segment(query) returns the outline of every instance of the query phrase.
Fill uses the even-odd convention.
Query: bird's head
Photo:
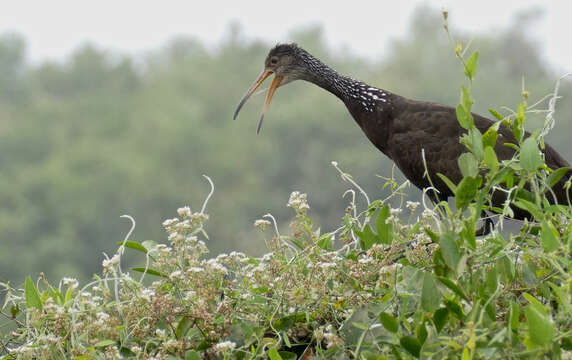
[[[243,97],[236,109],[233,118],[236,119],[240,110],[244,104],[252,94],[263,82],[266,78],[273,74],[274,76],[267,94],[264,106],[258,126],[257,133],[259,132],[266,112],[269,106],[275,91],[278,87],[286,84],[292,81],[304,78],[307,72],[307,68],[305,58],[307,53],[295,44],[280,44],[271,49],[265,60],[264,69]]]

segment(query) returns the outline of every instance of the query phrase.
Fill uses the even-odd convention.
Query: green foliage
[[[175,38],[154,51],[134,56],[88,45],[76,49],[64,62],[29,63],[26,57],[26,40],[16,35],[0,35],[0,280],[20,284],[27,275],[42,272],[52,279],[71,274],[87,281],[103,260],[101,252],[113,252],[113,243],[124,224],[116,219],[125,212],[134,216],[139,222],[133,240],[162,239],[161,227],[156,226],[173,208],[198,201],[204,190],[200,174],[208,174],[217,180],[217,191],[209,205],[215,216],[209,222],[210,248],[214,253],[238,249],[257,256],[263,254],[251,225],[252,220],[269,211],[281,219],[289,215],[282,203],[292,190],[302,188],[313,196],[313,218],[325,228],[336,227],[346,201],[337,195],[343,191],[327,161],[334,159],[350,167],[351,173],[360,176],[364,190],[379,199],[387,194],[388,188],[380,189],[377,174],[387,175],[393,164],[370,145],[338,99],[302,81],[278,89],[261,135],[255,136],[255,128],[264,95],[254,96],[236,122],[231,120],[232,112],[242,94],[260,71],[264,57],[272,43],[248,42],[239,31],[208,50],[199,40],[188,37]],[[413,16],[407,32],[383,50],[383,60],[363,60],[351,53],[328,48],[318,28],[293,33],[290,37],[341,72],[407,97],[454,105],[459,103],[459,87],[464,71],[450,54],[450,44],[443,34],[439,9],[420,7]],[[518,102],[523,73],[531,99],[551,91],[554,75],[536,43],[521,29],[534,28],[534,14],[506,21],[507,26],[490,32],[460,34],[463,41],[470,39],[479,47],[478,86],[466,86],[474,113],[487,113],[487,106],[495,109]],[[558,113],[563,116],[549,140],[568,160],[572,155],[569,139],[572,128],[565,116],[572,113],[572,102],[565,100],[558,104]],[[541,127],[542,115],[527,113],[527,126]],[[564,81],[560,90],[564,100],[570,98],[572,87]],[[420,198],[420,193],[412,187],[403,189],[412,199]],[[483,134],[483,157],[486,153],[486,133]],[[396,171],[398,182],[404,178]]]
[[[25,281],[25,291],[26,307],[29,308],[35,308],[39,310],[42,310],[42,303],[40,297],[36,288],[33,282],[30,277],[27,277]]]
[[[524,170],[531,172],[535,172],[543,163],[542,157],[538,145],[537,140],[532,137],[528,137],[522,144],[521,151],[521,165]]]
[[[269,252],[260,258],[237,252],[209,257],[204,226],[209,216],[186,207],[178,209],[178,217],[162,222],[169,238],[166,244],[123,239],[116,254],[103,262],[103,274],[81,289],[76,279],[63,279],[56,288],[44,280],[37,286],[28,276],[23,289],[10,288],[8,302],[15,311],[16,330],[7,341],[10,355],[19,358],[68,358],[115,357],[145,358],[150,356],[177,359],[223,358],[228,359],[294,359],[312,355],[322,358],[352,357],[361,359],[446,357],[477,358],[522,358],[569,355],[572,350],[570,330],[572,323],[572,282],[569,244],[572,233],[570,208],[546,207],[546,202],[518,200],[544,217],[540,227],[525,223],[518,234],[494,232],[481,241],[474,238],[474,215],[480,203],[486,204],[490,195],[482,189],[458,211],[426,208],[418,222],[405,223],[396,215],[406,210],[413,215],[419,203],[407,202],[404,210],[386,204],[392,197],[405,197],[392,177],[386,181],[393,190],[389,197],[371,202],[361,211],[353,198],[340,228],[322,235],[308,215],[307,195],[293,191],[287,205],[295,211],[290,234],[279,234],[268,219],[257,220],[255,224],[263,233]],[[485,190],[497,173],[510,169],[529,179],[548,181],[543,163],[529,171],[521,166],[522,153],[510,161],[505,161],[492,168],[468,154],[458,164],[466,166],[464,179],[475,179],[474,161],[478,163]],[[121,268],[126,248],[140,255],[146,266],[133,268],[136,279]],[[361,187],[335,164],[343,179],[361,192]],[[531,198],[545,196],[537,186]],[[368,224],[374,217],[376,231]],[[461,183],[455,191],[465,191]]]

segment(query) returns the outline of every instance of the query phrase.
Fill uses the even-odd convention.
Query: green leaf
[[[384,244],[391,244],[393,235],[393,223],[386,223],[387,218],[390,216],[390,206],[386,205],[381,207],[378,214],[376,218],[376,229],[378,233],[377,236],[380,242]]]
[[[433,277],[432,273],[426,272],[424,276],[421,297],[421,304],[423,309],[428,312],[432,312],[436,310],[439,306],[441,297]]]
[[[175,331],[175,338],[178,340],[183,339],[193,325],[193,321],[191,321],[189,317],[185,316],[181,317],[181,318]]]
[[[512,331],[517,332],[519,327],[519,319],[520,315],[519,304],[513,301],[511,301],[511,302],[508,325]]]
[[[561,348],[566,350],[568,351],[572,351],[572,338],[570,337],[563,337],[561,343]]]
[[[421,345],[417,338],[416,338],[412,336],[405,336],[400,339],[400,343],[403,348],[408,352],[415,357],[419,358],[421,347]]]
[[[306,319],[304,313],[293,313],[295,314],[288,315],[283,317],[276,320],[272,323],[272,328],[280,331],[285,330],[287,330],[295,326],[296,326],[296,324],[304,322]]]
[[[415,334],[417,338],[421,345],[423,345],[425,342],[427,338],[428,334],[427,330],[426,323],[427,322],[423,321],[419,323],[415,330]]]
[[[93,346],[96,347],[106,347],[111,345],[115,345],[117,342],[114,340],[103,340],[98,342]]]
[[[553,338],[554,330],[554,326],[551,319],[549,315],[540,312],[533,306],[527,307],[525,312],[526,316],[526,321],[528,328],[528,334],[531,341],[535,344],[543,346],[551,343]]]
[[[281,334],[284,341],[284,344],[289,348],[293,347],[292,346],[292,344],[286,331],[285,332],[284,330],[279,333]],[[281,356],[283,356],[282,354]]]
[[[482,135],[482,140],[484,148],[485,147],[489,146],[493,148],[496,144],[498,137],[497,131],[494,128],[494,126],[492,126]]]
[[[473,101],[468,90],[465,86],[461,86],[461,104],[467,112],[470,112],[472,107]]]
[[[563,167],[554,171],[548,176],[547,180],[548,186],[552,187],[557,184],[560,180],[570,169],[569,167]]]
[[[476,50],[469,58],[466,62],[465,67],[465,74],[468,78],[472,80],[476,74],[478,61],[479,54]]]
[[[465,177],[470,176],[474,177],[478,175],[478,163],[475,157],[472,153],[464,153],[459,156],[458,161],[458,165],[460,169],[463,176]]]
[[[444,175],[440,173],[437,173],[437,175],[449,188],[454,193],[455,193],[457,188],[455,184],[449,179]]]
[[[482,161],[484,153],[483,150],[483,144],[482,135],[477,128],[473,127],[473,128],[469,129],[468,136],[464,137],[466,142],[466,144],[473,153],[477,160]]]
[[[502,114],[495,110],[491,108],[488,109],[488,110],[495,118],[499,120],[503,120],[503,118],[504,118]]]
[[[268,355],[270,359],[271,360],[283,360],[282,358],[275,347],[274,347],[269,350]]]
[[[20,313],[20,309],[18,305],[12,305],[10,308],[10,313],[12,317],[12,318],[16,318],[16,316]]]
[[[372,245],[376,243],[377,236],[376,235],[372,230],[369,224],[366,224],[363,229],[362,231],[355,230],[355,232],[358,236],[360,241],[360,246],[362,250],[366,250],[371,249]]]
[[[471,360],[471,356],[468,348],[466,346],[463,350],[463,351],[462,355],[461,360]]]
[[[434,312],[433,319],[437,332],[438,333],[442,330],[446,323],[448,316],[449,312],[447,308],[441,308]]]
[[[548,283],[553,292],[557,295],[559,304],[564,307],[564,308],[568,314],[572,314],[572,305],[568,299],[567,295],[563,289],[565,285],[562,286],[562,288],[557,285],[553,283],[550,282]]]
[[[460,320],[464,320],[465,315],[462,308],[456,300],[452,299],[448,299],[444,301],[447,308],[452,314],[457,316]],[[474,305],[478,304],[478,301],[473,303],[476,304]]]
[[[125,246],[125,247],[140,251],[144,253],[147,253],[148,251],[143,245],[137,242],[133,241],[125,241]],[[116,243],[119,245],[123,245],[124,243],[123,241],[120,241]]]
[[[200,354],[193,350],[190,350],[186,352],[185,356],[185,360],[201,360]]]
[[[403,360],[403,358],[397,347],[397,346],[392,344],[391,346],[392,352],[392,356],[393,354],[394,359],[399,360]]]
[[[550,222],[543,221],[541,227],[541,241],[545,252],[550,252],[554,251],[558,248],[560,243],[559,240],[559,236],[558,232]]]
[[[73,291],[72,287],[70,285],[67,290],[64,299],[64,303],[66,303],[72,299]]]
[[[524,123],[525,117],[524,108],[522,104],[519,104],[518,107],[517,115],[512,125],[513,129],[513,133],[517,141],[519,142],[521,141],[524,134]]]
[[[29,308],[34,307],[38,309],[38,310],[42,310],[43,306],[41,299],[38,292],[32,279],[28,276],[25,280],[25,292],[26,306]]]
[[[371,351],[367,350],[362,350],[364,351],[361,351],[359,355],[360,355],[359,359],[362,360],[385,360],[385,358],[381,358],[377,356],[377,354]]]
[[[467,301],[469,301],[468,297],[460,286],[459,286],[452,280],[445,277],[437,277],[438,280],[460,297]]]
[[[436,233],[431,230],[430,228],[426,227],[425,226],[424,231],[431,239],[433,243],[439,243],[439,234]]]
[[[498,278],[496,270],[493,266],[488,272],[486,278],[485,283],[486,281],[486,287],[489,294],[491,295],[497,290],[498,286]]]
[[[529,201],[522,199],[518,199],[513,202],[515,206],[527,211],[530,213],[538,220],[543,219],[544,215],[540,209],[533,203]]]
[[[504,281],[508,283],[509,283],[514,279],[515,275],[515,268],[513,262],[505,255],[497,261],[497,271],[503,276],[505,280]]]
[[[324,250],[329,251],[333,250],[332,238],[331,234],[327,233],[322,235],[321,235],[317,242],[316,242],[318,246]]]
[[[466,110],[463,106],[462,104],[459,104],[456,109],[457,120],[462,127],[467,130],[473,127],[474,127],[474,120],[471,113]]]
[[[380,322],[386,330],[393,333],[397,333],[398,329],[398,322],[395,317],[385,312],[383,312],[379,314],[379,318]]]
[[[504,142],[503,145],[509,148],[514,150],[515,151],[519,151],[519,149],[518,145],[517,145],[513,143],[508,142]]]
[[[464,177],[457,187],[455,194],[455,203],[456,207],[460,210],[464,210],[476,196],[479,184],[479,180],[474,177]]]
[[[132,271],[140,272],[149,274],[161,277],[168,278],[168,276],[167,275],[156,270],[151,269],[147,269],[143,267],[134,267],[136,268],[131,268]]]
[[[543,163],[540,151],[538,147],[537,141],[532,137],[528,137],[523,143],[521,147],[520,159],[520,163],[523,169],[532,172],[536,171]]]
[[[297,359],[297,355],[295,353],[287,351],[280,351],[278,352],[282,359],[287,360],[295,360]]]
[[[439,239],[439,244],[443,254],[444,259],[446,263],[452,270],[456,272],[461,258],[458,247],[456,241],[456,235],[451,232],[446,232],[441,235]]]
[[[492,171],[494,172],[498,170],[499,166],[499,164],[498,159],[494,150],[491,146],[486,146],[484,150],[484,162],[487,167]]]
[[[211,347],[212,346],[212,342],[206,339],[199,343],[194,349],[199,351],[203,351]]]
[[[358,329],[365,331],[369,330],[369,325],[363,322],[353,322],[350,324]]]
[[[525,292],[521,294],[525,297],[531,306],[535,308],[535,310],[545,315],[548,315],[549,313],[548,309],[538,300],[534,297],[528,293]]]
[[[295,238],[290,238],[289,240],[301,250],[304,250],[306,247],[306,245],[301,241]]]

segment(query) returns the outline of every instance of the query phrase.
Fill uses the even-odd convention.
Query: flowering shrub
[[[388,216],[384,225],[395,227],[394,237],[401,240],[390,246],[376,242],[366,252],[356,248],[357,238],[350,234],[358,229],[360,217],[375,209],[371,208],[356,218],[347,217],[348,225],[333,233],[319,234],[307,214],[310,207],[305,193],[293,192],[288,202],[297,215],[291,224],[292,236],[280,236],[274,223],[265,219],[257,220],[254,225],[267,235],[268,254],[258,259],[236,251],[209,258],[203,228],[209,216],[203,212],[192,212],[188,206],[177,210],[179,216],[162,222],[168,236],[168,244],[158,244],[148,241],[141,244],[126,238],[113,256],[103,260],[103,275],[81,288],[76,279],[64,278],[56,288],[43,279],[36,285],[28,278],[24,289],[12,289],[7,299],[14,312],[24,309],[24,319],[6,346],[12,357],[25,358],[130,358],[265,358],[271,354],[285,358],[296,356],[287,349],[307,351],[325,355],[344,354],[356,344],[347,336],[356,331],[354,317],[388,303],[395,286],[402,282],[398,274],[412,266],[394,262],[396,257],[429,263],[434,247],[421,246],[432,241],[423,232],[411,231],[413,226],[401,224],[397,216]],[[127,247],[145,253],[146,265],[128,273],[121,268],[122,255]],[[418,229],[428,225],[426,217],[414,225]],[[408,203],[408,211],[413,211],[419,203]],[[335,241],[340,241],[341,249],[334,250]],[[357,211],[351,204],[347,214]],[[137,279],[131,275],[141,273]],[[389,209],[394,215],[399,211]],[[402,245],[411,241],[409,247]]]
[[[473,246],[466,242],[458,243],[467,219],[451,212],[440,216],[434,209],[416,202],[404,201],[401,191],[406,185],[388,179],[387,183],[393,190],[386,199],[371,202],[356,182],[333,163],[343,179],[352,184],[351,199],[341,227],[332,232],[321,234],[307,215],[310,208],[306,194],[293,191],[287,204],[295,211],[289,235],[280,235],[275,219],[270,215],[253,223],[263,233],[269,252],[258,259],[239,252],[209,257],[204,227],[208,219],[205,202],[201,211],[193,212],[188,206],[177,210],[179,216],[162,222],[168,235],[166,244],[129,241],[130,231],[116,253],[102,262],[103,274],[82,288],[76,279],[64,278],[54,287],[44,278],[35,283],[28,277],[23,290],[10,288],[5,307],[10,306],[17,325],[4,344],[5,358],[40,359],[114,359],[123,358],[146,359],[253,359],[257,358],[286,359],[318,357],[374,359],[388,357],[439,357],[456,356],[461,352],[463,357],[538,356],[542,354],[569,356],[572,349],[571,310],[572,279],[568,273],[571,238],[570,216],[560,216],[559,231],[561,246],[557,252],[544,252],[532,225],[526,224],[519,234],[507,237],[496,231]],[[120,264],[126,248],[145,254],[145,265],[125,272]],[[368,205],[361,212],[356,205],[356,191],[364,196]],[[404,208],[390,208],[388,200],[400,197]],[[420,205],[424,207],[420,217],[416,211]]]

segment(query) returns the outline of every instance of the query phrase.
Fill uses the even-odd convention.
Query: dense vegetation
[[[78,78],[63,65],[45,65],[37,69],[13,69],[6,78],[12,82],[3,104],[6,118],[24,120],[9,122],[6,132],[31,137],[23,144],[5,136],[1,143],[46,177],[32,177],[11,159],[0,179],[12,188],[2,195],[14,208],[2,209],[3,225],[18,237],[17,225],[57,247],[49,255],[86,251],[76,260],[104,265],[89,283],[66,277],[57,283],[42,275],[36,282],[29,275],[21,287],[4,284],[6,305],[2,315],[11,319],[8,330],[0,332],[0,352],[9,353],[3,358],[146,359],[293,359],[297,357],[378,359],[393,358],[572,358],[572,260],[572,206],[551,205],[549,185],[558,181],[567,169],[547,169],[540,151],[554,123],[556,99],[566,88],[550,87],[543,102],[531,101],[530,86],[541,86],[547,73],[533,71],[526,87],[519,82],[514,108],[490,110],[497,123],[482,134],[475,128],[470,113],[489,74],[499,75],[488,82],[505,85],[497,70],[510,54],[502,54],[493,67],[484,54],[493,41],[482,39],[481,58],[461,41],[449,41],[446,31],[442,40],[431,40],[443,47],[446,57],[452,84],[439,83],[439,89],[462,84],[456,116],[468,133],[460,140],[468,150],[458,160],[464,179],[458,184],[448,183],[456,195],[454,207],[447,203],[430,204],[426,194],[410,196],[407,183],[384,170],[373,195],[342,170],[345,162],[360,164],[362,153],[341,154],[348,135],[337,138],[339,162],[332,161],[332,177],[310,173],[311,162],[330,156],[319,135],[336,138],[334,124],[318,131],[296,107],[291,123],[272,123],[279,130],[283,156],[292,156],[321,185],[330,177],[341,186],[349,186],[336,210],[330,195],[321,201],[338,215],[337,226],[328,225],[329,213],[322,210],[324,232],[311,217],[307,194],[293,190],[287,204],[296,213],[288,228],[278,226],[286,216],[266,215],[253,223],[264,234],[251,241],[265,244],[265,250],[209,255],[211,226],[219,239],[240,239],[234,223],[241,219],[251,224],[245,207],[219,222],[205,211],[216,203],[217,193],[209,176],[210,192],[200,207],[198,199],[177,210],[177,217],[162,221],[167,241],[139,240],[138,229],[150,226],[146,217],[137,218],[121,242],[104,225],[98,229],[88,202],[77,208],[61,206],[81,195],[106,206],[132,201],[146,210],[157,211],[169,203],[161,196],[168,186],[180,201],[191,179],[178,188],[175,174],[187,176],[185,162],[208,165],[211,161],[226,170],[218,187],[234,186],[244,204],[257,203],[242,186],[264,191],[262,175],[247,173],[252,161],[239,152],[223,152],[220,147],[249,145],[223,133],[251,133],[228,124],[219,98],[200,97],[203,91],[226,92],[207,78],[194,88],[204,72],[185,72],[218,59],[224,77],[239,75],[229,69],[248,57],[229,62],[229,54],[263,53],[261,45],[243,46],[233,37],[216,56],[203,51],[196,43],[178,42],[167,51],[169,59],[156,55],[137,67],[125,59],[107,58],[93,49],[85,49],[71,62]],[[500,123],[510,128],[518,140],[516,156],[500,163],[492,149]],[[101,262],[91,259],[90,237],[104,235],[120,248]],[[503,215],[510,215],[512,205],[529,211],[537,221],[520,223],[517,231],[503,231]],[[486,237],[476,238],[475,231],[482,208],[496,214],[497,228]],[[413,39],[441,32],[441,20],[424,18],[416,24]],[[19,41],[12,38],[3,40],[5,59],[18,63]],[[491,208],[490,191],[506,191],[511,199],[501,208]],[[285,170],[269,163],[278,176],[277,187],[285,180],[297,184],[304,176],[280,173]],[[202,111],[206,121],[186,129],[186,114]],[[395,51],[406,59],[412,39],[395,44]],[[505,44],[530,44],[508,30]],[[257,146],[268,146],[260,156],[264,160],[273,147],[262,138]],[[173,174],[158,172],[153,161],[164,163]],[[523,128],[532,121],[532,137],[523,138]],[[100,73],[94,72],[92,60],[99,57]],[[22,251],[22,259],[34,259],[35,253]],[[37,127],[37,114],[50,126]],[[530,46],[530,62],[540,61]],[[127,253],[137,266],[128,270]],[[384,69],[396,66],[387,58]],[[356,169],[371,169],[366,161]],[[45,219],[60,219],[53,226]],[[74,117],[89,119],[76,124]],[[232,207],[226,197],[221,205]],[[140,159],[134,149],[146,153]]]
[[[0,281],[22,282],[25,276],[45,273],[51,279],[72,275],[84,280],[99,269],[104,252],[113,253],[116,240],[129,224],[118,216],[128,213],[139,221],[133,239],[159,241],[164,236],[160,224],[174,208],[200,202],[206,188],[201,174],[208,174],[218,188],[210,202],[209,247],[213,253],[235,249],[261,256],[260,239],[251,223],[268,211],[283,219],[289,216],[283,204],[293,190],[309,193],[314,218],[324,229],[336,227],[346,204],[341,195],[345,190],[329,163],[334,160],[360,179],[365,190],[376,199],[388,194],[379,176],[390,177],[393,165],[368,142],[339,101],[315,86],[300,82],[278,90],[260,136],[254,130],[264,96],[253,97],[237,121],[230,120],[236,103],[261,69],[266,52],[273,44],[245,41],[236,30],[214,49],[208,50],[197,39],[179,38],[148,54],[131,57],[86,45],[76,50],[65,62],[27,63],[23,38],[5,33],[0,39]],[[292,34],[292,38],[340,71],[402,95],[455,105],[458,101],[458,86],[462,80],[438,11],[422,7],[412,21],[410,34],[395,40],[383,59],[376,61],[363,60],[350,53],[332,51],[325,46],[316,28]],[[530,14],[513,20],[506,28],[475,35],[471,43],[481,51],[480,76],[473,90],[476,111],[485,115],[489,106],[507,114],[500,106],[518,103],[524,74],[531,104],[551,91],[558,74],[541,55],[542,46],[527,36],[535,27]],[[571,82],[563,82],[561,92],[564,98],[558,105],[556,130],[547,139],[568,159],[572,159],[572,150],[568,137],[572,130],[566,114],[572,114]],[[409,200],[418,201],[421,193],[408,188]],[[528,126],[537,127],[540,120],[532,118]]]
[[[470,84],[463,86],[456,115],[467,132],[460,140],[468,147],[458,162],[464,176],[459,184],[449,183],[455,194],[455,210],[445,202],[432,206],[424,193],[422,202],[406,201],[402,190],[406,187],[389,177],[384,184],[391,190],[388,197],[373,201],[335,161],[331,164],[351,187],[346,193],[350,199],[340,228],[322,234],[310,218],[307,194],[294,191],[287,204],[296,212],[287,235],[281,234],[272,214],[256,221],[255,226],[265,234],[266,254],[257,258],[238,251],[209,257],[205,225],[209,217],[205,211],[214,187],[198,211],[183,206],[177,210],[178,216],[162,222],[168,236],[166,243],[130,241],[135,220],[116,253],[103,261],[103,273],[82,287],[76,279],[64,278],[55,286],[44,278],[35,282],[28,276],[22,289],[10,288],[7,298],[15,328],[4,341],[5,359],[201,359],[268,359],[354,358],[359,359],[458,358],[572,358],[572,276],[568,270],[572,265],[572,205],[550,205],[550,185],[558,182],[569,168],[548,169],[540,151],[546,131],[553,126],[552,114],[557,93],[553,92],[543,127],[527,138],[523,137],[527,106],[524,100],[512,115],[505,117],[491,109],[498,121],[483,134],[474,126],[470,111],[472,107],[471,82],[477,70],[477,52],[462,62]],[[513,131],[518,142],[515,157],[499,162],[493,149],[501,122]],[[502,215],[509,215],[513,205],[533,213],[537,223],[525,222],[517,233],[502,233]],[[475,237],[476,224],[483,208],[497,214],[498,228],[485,237]],[[139,251],[141,266],[127,270],[122,261],[126,250]],[[502,208],[492,208],[491,189],[508,192],[510,198]],[[363,196],[367,207],[361,208],[355,199]],[[400,201],[400,207],[390,206],[392,197]],[[423,210],[420,217],[415,217],[417,207]],[[460,46],[457,55],[463,59]]]

